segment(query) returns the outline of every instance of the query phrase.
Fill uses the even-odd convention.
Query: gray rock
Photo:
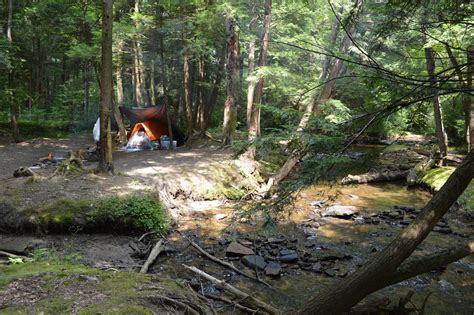
[[[264,259],[263,257],[256,255],[248,255],[243,257],[242,258],[242,263],[253,270],[256,268],[259,270],[264,270],[267,264]]]
[[[276,277],[280,276],[281,270],[281,266],[279,263],[273,262],[269,262],[265,268],[265,275],[269,276]]]
[[[298,256],[295,252],[294,254],[284,255],[279,257],[280,262],[286,263],[290,263],[298,261]]]
[[[238,257],[248,255],[253,255],[255,254],[253,250],[238,243],[234,241],[235,242],[230,243],[226,250],[226,256],[233,257]]]
[[[349,218],[353,215],[358,213],[358,208],[354,206],[353,206],[334,205],[327,208],[326,209],[322,214],[323,218],[328,216],[332,217],[345,218]]]
[[[324,271],[324,275],[325,274],[330,277],[335,277],[336,275],[336,271],[333,269],[327,269]]]
[[[321,263],[318,262],[314,264],[312,268],[312,271],[318,273],[322,273],[323,271],[323,265],[322,267]]]
[[[281,249],[280,251],[280,255],[283,256],[294,254],[296,254],[296,251],[291,249]]]

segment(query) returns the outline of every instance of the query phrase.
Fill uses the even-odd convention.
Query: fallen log
[[[150,265],[155,261],[157,257],[164,249],[163,240],[161,240],[156,243],[147,259],[141,268],[140,273],[147,273],[148,270]]]
[[[359,175],[349,175],[343,178],[341,182],[343,185],[354,184],[361,184],[373,182],[390,181],[398,180],[402,180],[406,179],[409,173],[408,169],[403,171],[381,172],[374,173],[370,173]]]
[[[272,306],[231,285],[224,281],[216,278],[195,267],[182,264],[184,267],[192,271],[202,277],[211,282],[217,287],[221,289],[225,290],[232,294],[241,299],[240,303],[241,302],[246,302],[253,308],[261,310],[270,314],[281,314],[280,310],[279,310]]]

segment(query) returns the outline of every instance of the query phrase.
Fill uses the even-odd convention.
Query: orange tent
[[[140,130],[144,130],[149,139],[152,141],[158,140],[163,135],[168,135],[168,129],[164,124],[160,124],[152,121],[146,121],[139,123],[135,124],[135,125],[130,135],[130,139],[134,135]]]

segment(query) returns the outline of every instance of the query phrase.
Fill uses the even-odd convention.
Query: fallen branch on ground
[[[25,256],[19,255],[18,255],[4,251],[0,251],[0,256],[1,256],[9,258],[19,258],[23,259],[27,261],[32,260],[31,258]]]
[[[147,273],[148,270],[150,265],[154,262],[159,254],[164,250],[163,241],[164,240],[161,240],[156,243],[147,259],[141,268],[140,273]]]
[[[252,276],[238,269],[234,266],[233,265],[218,258],[208,253],[197,244],[191,240],[187,239],[193,247],[201,253],[212,261],[215,262],[232,270],[239,274],[256,281],[262,283],[267,286],[271,288],[271,285],[262,280]]]
[[[162,301],[160,302],[167,302],[175,305],[185,310],[185,314],[192,314],[199,315],[200,313],[193,308],[175,299],[160,295],[157,294],[148,298],[153,299],[158,299]]]
[[[221,296],[219,296],[212,294],[204,294],[205,297],[213,299],[219,301],[229,304],[238,309],[242,311],[247,312],[252,314],[256,314],[258,311],[259,310],[252,309],[242,305],[236,302]]]
[[[192,271],[202,277],[213,283],[217,287],[221,289],[225,290],[238,297],[242,299],[242,302],[246,302],[253,307],[261,310],[266,312],[270,314],[282,314],[279,310],[272,306],[252,296],[229,284],[222,280],[220,280],[214,277],[195,267],[182,264],[184,267]]]

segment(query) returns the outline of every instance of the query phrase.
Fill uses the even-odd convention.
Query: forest
[[[472,314],[474,310],[474,124],[474,3],[462,0],[418,1],[374,0],[0,0],[0,256],[0,314],[290,314]]]

